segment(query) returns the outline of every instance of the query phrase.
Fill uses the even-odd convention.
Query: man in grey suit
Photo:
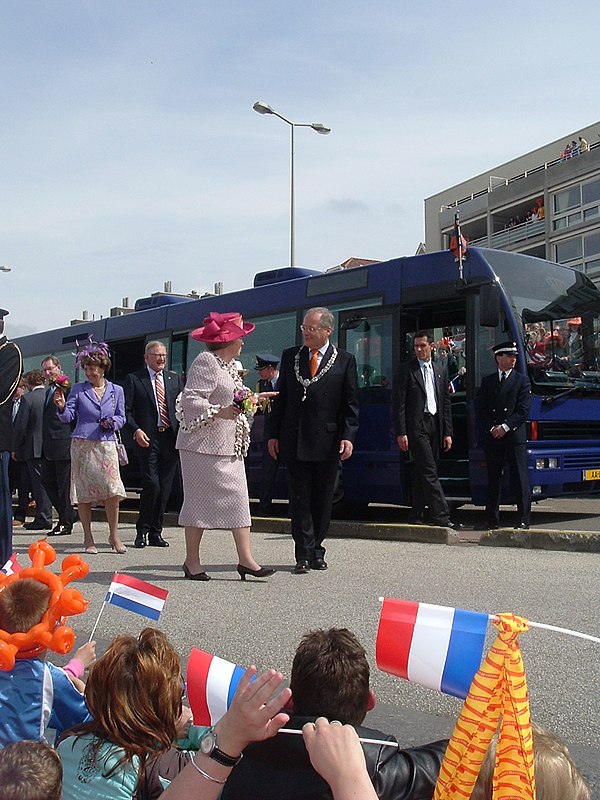
[[[428,331],[420,331],[415,334],[413,344],[415,357],[400,365],[395,411],[397,442],[402,452],[410,452],[414,462],[415,474],[410,521],[416,525],[425,521],[423,516],[426,506],[433,524],[453,528],[458,527],[449,519],[449,508],[439,480],[437,467],[441,450],[445,452],[451,450],[453,430],[448,376],[445,367],[432,361],[434,346],[433,338]]]
[[[26,462],[31,482],[32,495],[36,503],[36,513],[33,521],[24,524],[24,528],[28,530],[52,530],[52,504],[41,482],[43,443],[43,418],[45,401],[44,380],[44,373],[40,370],[32,370],[24,375],[29,391],[23,395],[14,424],[14,445],[13,458],[18,457]]]
[[[127,376],[124,383],[127,425],[133,439],[141,473],[142,489],[136,526],[137,531],[134,547],[141,548],[147,546],[168,547],[169,543],[162,537],[163,519],[179,463],[178,454],[175,446],[178,424],[175,414],[175,401],[182,388],[180,376],[166,369],[167,350],[161,341],[151,341],[146,344],[144,356],[145,364],[144,368]]]

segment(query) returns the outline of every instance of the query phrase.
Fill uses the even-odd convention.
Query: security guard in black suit
[[[478,414],[483,426],[483,446],[487,461],[488,489],[486,508],[487,526],[491,529],[499,528],[499,508],[504,467],[508,462],[519,515],[518,529],[528,529],[530,524],[531,496],[527,467],[526,426],[531,400],[531,389],[528,377],[515,370],[518,352],[517,343],[508,341],[500,344],[493,348],[498,370],[483,378],[477,398]]]
[[[255,442],[262,434],[263,452],[261,470],[261,477],[258,512],[258,516],[267,517],[272,515],[272,502],[276,477],[280,461],[271,457],[267,446],[269,435],[268,431],[269,423],[270,403],[263,413],[259,411],[255,416],[252,431]],[[267,353],[256,354],[256,361],[254,369],[258,372],[259,379],[256,385],[256,393],[276,391],[279,377],[278,366],[280,360],[277,356]]]
[[[4,318],[9,312],[4,309],[0,309],[0,566],[1,568],[12,554],[12,498],[9,484],[8,467],[13,444],[12,419],[12,398],[22,374],[22,357],[19,348],[4,336]]]

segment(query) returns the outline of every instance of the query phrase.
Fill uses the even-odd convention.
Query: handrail
[[[508,185],[513,182],[527,177],[532,174],[549,168],[570,159],[559,158],[553,160],[532,168],[510,178],[506,179],[503,185]],[[491,193],[499,184],[494,187],[489,186],[484,189],[452,202],[444,204],[443,209],[449,209],[455,207],[481,196]],[[600,141],[589,145],[589,151],[600,147]],[[573,156],[570,158],[578,158],[585,154],[580,152],[577,156]]]

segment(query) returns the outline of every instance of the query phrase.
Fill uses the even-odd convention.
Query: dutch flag
[[[221,658],[196,648],[192,648],[187,669],[187,690],[195,725],[214,725],[227,711],[241,678],[245,674],[245,669]]]
[[[489,615],[441,606],[385,598],[383,602],[376,644],[376,661],[379,669],[432,689],[466,699],[472,680],[481,664]]]
[[[106,596],[105,602],[157,621],[163,608],[166,599],[168,595],[168,591],[130,576],[119,573],[115,573]]]

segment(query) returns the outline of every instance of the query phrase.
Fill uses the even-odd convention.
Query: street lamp
[[[276,111],[266,103],[260,102],[255,102],[253,108],[258,114],[270,114],[275,116],[289,125],[291,134],[290,163],[290,266],[295,266],[295,183],[294,166],[295,142],[294,129],[297,127],[307,127],[311,128],[319,134],[326,135],[332,132],[330,128],[320,123],[299,123],[293,122]]]

